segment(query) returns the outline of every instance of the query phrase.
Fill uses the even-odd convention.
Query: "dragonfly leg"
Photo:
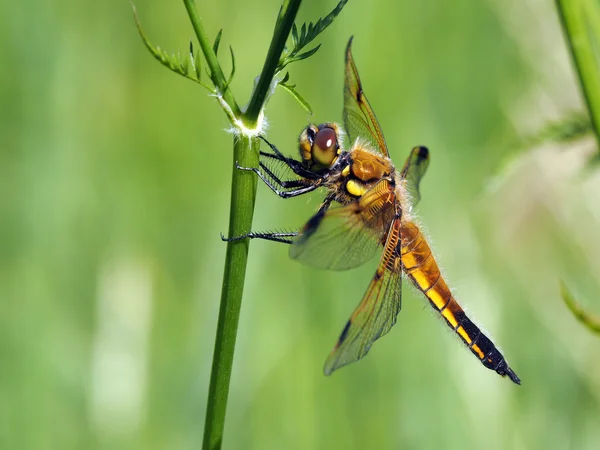
[[[234,242],[243,239],[247,238],[252,239],[262,239],[282,243],[291,244],[294,237],[298,235],[298,232],[250,232],[241,235],[227,238],[221,233],[221,240],[228,242]]]
[[[296,174],[304,178],[313,179],[320,179],[321,176],[303,167],[301,162],[285,156],[278,150],[276,146],[272,144],[262,136],[258,136],[273,150],[274,154],[264,152],[260,152],[261,156],[263,156],[274,159],[280,161],[284,163]]]
[[[303,179],[297,180],[299,179],[285,181],[285,180],[282,181],[267,165],[260,161],[259,165],[268,176],[277,184],[283,188],[297,188],[306,186],[310,183]]]
[[[271,182],[258,168],[248,168],[239,166],[236,161],[236,168],[240,170],[251,171],[257,174],[266,185],[275,193],[282,198],[289,198],[304,194],[312,191],[319,187],[319,184],[312,184],[306,185],[306,183],[301,180],[282,181],[273,174],[264,164],[260,163],[262,169],[267,171],[268,175],[272,177],[275,183]],[[275,185],[276,183],[280,187],[284,189],[293,188],[289,190],[281,190]]]
[[[294,238],[300,234],[298,231],[291,231],[287,232],[249,232],[238,236],[226,237],[221,233],[221,239],[226,242],[234,242],[245,238],[254,239],[260,239],[283,243],[292,244]],[[333,194],[329,194],[325,199],[320,206],[318,213],[324,213],[330,206],[334,198]]]

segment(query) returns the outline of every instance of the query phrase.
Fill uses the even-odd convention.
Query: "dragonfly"
[[[227,241],[255,238],[290,244],[289,257],[314,267],[332,270],[346,270],[360,266],[381,251],[379,264],[361,300],[343,329],[324,366],[325,375],[364,357],[375,341],[390,331],[401,308],[402,281],[405,277],[427,298],[430,304],[484,366],[518,384],[522,382],[493,343],[465,313],[447,285],[429,245],[416,220],[413,210],[420,199],[419,186],[430,162],[429,150],[423,146],[413,148],[402,168],[398,171],[392,162],[381,127],[364,93],[352,52],[352,37],[346,48],[343,119],[345,131],[351,143],[350,149],[343,149],[343,130],[336,123],[326,123],[316,126],[311,124],[303,130],[299,138],[300,160],[287,157],[263,137],[273,153],[260,151],[259,167],[237,169],[252,171],[275,193],[283,198],[292,198],[323,188],[327,193],[318,210],[298,232],[252,232],[229,238],[221,237]],[[290,179],[281,179],[275,167],[278,163],[296,175]]]

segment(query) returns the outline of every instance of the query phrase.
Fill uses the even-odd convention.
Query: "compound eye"
[[[337,136],[335,130],[328,127],[324,127],[318,131],[314,140],[312,151],[312,157],[315,162],[328,166],[331,164],[337,155]]]

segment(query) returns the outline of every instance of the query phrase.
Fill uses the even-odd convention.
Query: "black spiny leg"
[[[245,234],[238,236],[227,238],[221,234],[221,240],[228,242],[232,242],[247,238],[252,239],[262,239],[282,243],[291,244],[294,237],[298,235],[298,232],[250,232]]]
[[[263,156],[271,158],[285,163],[293,172],[301,177],[309,179],[314,180],[322,178],[322,176],[303,167],[301,162],[285,156],[272,144],[262,136],[258,136],[273,150],[274,154],[267,153],[262,151],[259,153]]]
[[[315,184],[310,181],[303,179],[287,180],[289,181],[281,180],[264,162],[259,162],[259,165],[268,176],[278,185],[285,189],[304,187],[310,184]]]
[[[290,190],[280,190],[257,168],[251,168],[241,167],[236,162],[236,168],[240,170],[251,171],[257,174],[266,185],[275,193],[282,198],[290,198],[310,192],[318,188],[319,184],[314,184],[306,185],[306,183],[301,180],[280,181],[263,163],[260,163],[260,167],[267,172],[269,176],[271,176],[277,185],[284,189],[293,188]]]
[[[240,235],[227,238],[221,233],[221,240],[228,242],[234,242],[245,238],[254,239],[261,239],[288,244],[292,244],[294,238],[298,236],[301,233],[297,231],[292,231],[288,232],[251,232]],[[335,196],[331,194],[325,198],[320,207],[317,214],[324,214],[329,208]]]

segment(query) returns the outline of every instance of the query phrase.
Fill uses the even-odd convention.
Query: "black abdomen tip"
[[[502,376],[507,376],[509,377],[511,381],[518,385],[521,385],[521,381],[520,379],[512,369],[504,362],[504,364],[496,369],[497,373],[501,375]]]

